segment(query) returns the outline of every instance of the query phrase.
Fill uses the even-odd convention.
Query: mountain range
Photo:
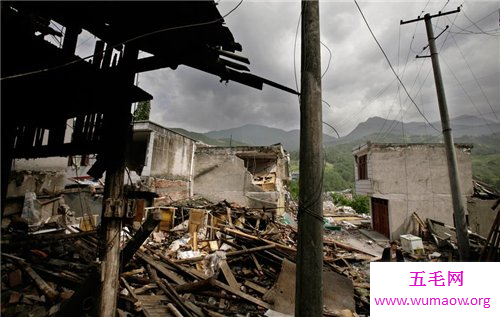
[[[361,123],[347,135],[337,138],[327,135],[323,135],[326,163],[324,187],[329,190],[340,190],[351,187],[354,180],[352,167],[354,163],[351,149],[367,141],[382,143],[386,142],[401,143],[431,143],[442,142],[441,126],[440,122],[432,122],[432,127],[428,124],[421,122],[410,122],[403,125],[400,121],[388,120],[378,117],[373,117]],[[473,144],[472,161],[473,177],[494,186],[500,191],[500,136],[500,125],[490,120],[471,116],[461,116],[451,120],[451,124],[455,142]],[[180,133],[210,145],[219,146],[233,146],[244,145],[263,146],[281,143],[291,155],[292,163],[292,168],[298,168],[300,130],[286,131],[259,125],[250,124],[238,128],[200,133],[191,132],[183,129],[172,129]]]
[[[441,122],[431,122],[432,126],[424,122],[407,122],[403,125],[401,121],[389,120],[379,117],[372,117],[357,125],[355,129],[345,136],[337,138],[324,134],[323,141],[326,145],[341,144],[369,140],[383,142],[396,142],[399,136],[402,141],[403,129],[406,138],[410,136],[421,136],[423,140],[434,142],[441,137]],[[211,145],[224,146],[231,145],[244,145],[263,146],[281,143],[287,151],[298,151],[300,142],[300,129],[290,131],[253,124],[248,124],[241,127],[200,133],[191,132],[181,129],[172,129]],[[500,124],[490,120],[473,116],[461,116],[450,120],[454,137],[491,135],[500,131]]]

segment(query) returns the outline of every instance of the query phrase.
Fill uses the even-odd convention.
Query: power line
[[[446,59],[443,59],[444,62],[447,67],[453,76],[468,98],[471,103],[477,111],[481,117],[485,122],[486,126],[489,128],[492,133],[494,133],[494,132],[488,124],[488,123],[481,112],[464,87],[452,69],[446,61]]]
[[[472,23],[467,26],[468,27],[463,28],[455,24],[454,22],[456,19],[452,22],[451,21],[448,17],[446,17],[451,24],[463,32],[454,32],[452,33],[459,34],[482,34],[492,36],[500,36],[499,32],[498,34],[499,29],[485,30],[484,30],[478,26],[478,22],[482,21],[496,12],[496,10],[491,13],[487,15],[479,20],[475,22],[470,19],[466,14],[465,11],[461,11],[463,12],[465,18],[470,22]],[[474,25],[480,32],[475,32],[467,29]]]
[[[466,59],[465,56],[459,46],[454,36],[452,36],[452,38],[464,61],[467,66],[468,69],[471,73],[475,81],[491,110],[494,111],[493,107],[487,96],[482,88],[482,87],[479,82],[479,81],[476,76]],[[497,115],[493,112],[496,119],[499,124],[500,122],[500,121]]]
[[[442,7],[440,11],[443,11],[450,1],[451,0],[447,0],[443,7]]]
[[[213,24],[223,20],[232,13],[242,4],[243,0],[241,0],[238,4],[226,14],[220,18],[210,21],[172,27],[157,30],[153,31],[140,35],[134,37],[119,43],[113,45],[100,52],[78,59],[56,66],[28,72],[18,74],[4,77],[0,78],[0,80],[5,80],[28,76],[40,73],[47,72],[59,69],[88,59],[93,57],[97,55],[104,54],[107,50],[115,48],[122,45],[148,36],[169,31],[201,26]]]
[[[372,36],[376,42],[378,46],[382,52],[392,71],[400,83],[408,97],[412,102],[417,109],[420,114],[431,127],[437,131],[439,131],[425,116],[422,112],[421,110],[413,99],[410,95],[404,84],[400,78],[395,71],[388,57],[372,31],[359,5],[356,0],[354,0],[355,3],[360,13]]]
[[[321,45],[322,45],[327,49],[329,53],[329,57],[327,66],[325,70],[321,76],[321,78],[323,78],[329,69],[332,58],[332,53],[329,47],[321,41],[320,40]]]
[[[476,22],[472,21],[467,15],[464,10],[463,13],[463,14],[470,23],[471,21],[471,24],[475,26],[480,32],[481,30],[481,32],[486,34],[486,32],[477,25]]]
[[[302,14],[302,9],[301,11],[298,20],[295,35],[294,41],[293,58],[293,65],[295,82],[296,86],[296,90],[299,94],[297,96],[300,104],[300,93],[298,84],[297,72],[296,63],[296,48],[298,36],[298,33],[300,25]],[[323,78],[329,69],[332,58],[332,53],[329,47],[321,41],[320,40],[321,45],[322,45],[328,50],[329,54],[329,58],[327,66],[325,70],[321,76],[321,78]],[[341,137],[340,136],[336,128],[332,125],[324,121],[321,122],[326,125],[332,129],[336,134],[339,139]],[[322,99],[322,103],[325,103],[329,108],[333,108],[332,107],[327,101]]]

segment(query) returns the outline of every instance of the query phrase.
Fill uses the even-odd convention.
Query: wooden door
[[[389,219],[388,210],[388,200],[377,198],[371,198],[372,209],[372,213],[373,229],[378,232],[386,236],[386,237],[390,237]]]

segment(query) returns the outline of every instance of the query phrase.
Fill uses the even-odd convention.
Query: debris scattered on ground
[[[126,225],[122,231],[121,275],[119,281],[118,316],[289,316],[294,314],[295,269],[297,238],[296,208],[290,208],[279,217],[272,209],[251,209],[225,201],[214,204],[202,199],[177,202],[173,205],[146,207],[142,223]],[[55,210],[59,218],[52,223],[50,230],[44,225],[32,226],[20,217],[14,218],[2,233],[2,299],[1,316],[62,316],[72,311],[80,311],[82,316],[93,316],[97,307],[100,270],[98,228],[88,227],[85,223],[68,221],[71,212],[62,201]],[[386,241],[373,239],[364,234],[369,216],[330,206],[324,227],[324,280],[336,282],[325,283],[325,316],[369,316],[370,290],[369,263],[379,260]],[[428,220],[425,224],[418,216],[414,215],[420,233],[426,233],[432,240],[416,238],[421,245],[404,253],[406,261],[452,261],[455,253],[453,238],[441,238],[451,227]],[[29,202],[29,209],[37,205]],[[415,236],[407,235],[408,240]],[[52,203],[60,200],[53,198]]]

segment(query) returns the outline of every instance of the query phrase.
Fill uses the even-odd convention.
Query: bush
[[[352,199],[350,199],[339,193],[333,192],[331,195],[333,199],[333,201],[336,205],[340,205],[352,207],[356,212],[361,213],[368,213],[369,211],[369,200],[367,196],[354,195]]]
[[[298,180],[296,181],[291,181],[290,184],[289,189],[291,196],[294,201],[298,202],[299,196],[299,184]]]

